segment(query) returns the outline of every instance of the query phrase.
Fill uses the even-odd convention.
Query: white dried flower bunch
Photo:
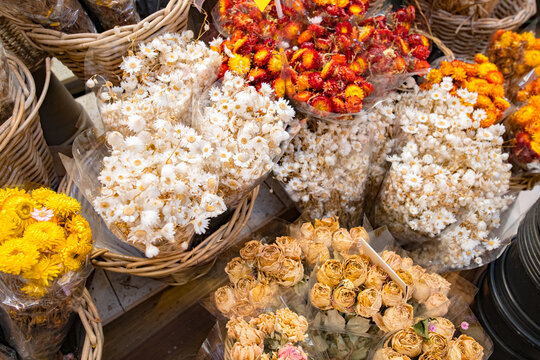
[[[119,87],[102,87],[99,97],[104,102],[101,107],[101,114],[105,128],[109,130],[117,130],[126,135],[137,133],[143,130],[148,119],[162,119],[189,124],[191,120],[192,97],[199,97],[203,90],[212,84],[217,78],[221,61],[220,55],[201,41],[193,41],[193,32],[187,31],[181,34],[169,33],[156,37],[152,41],[140,44],[137,52],[124,57],[121,65],[124,75]]]
[[[382,188],[380,200],[376,212],[377,221],[388,225],[392,233],[409,241],[422,243],[414,253],[421,264],[429,263],[447,267],[467,267],[474,261],[481,264],[481,256],[500,245],[496,239],[488,239],[489,231],[499,225],[500,215],[514,199],[504,194],[508,193],[511,165],[506,162],[507,156],[502,150],[504,127],[500,124],[481,129],[480,122],[486,115],[485,111],[462,103],[475,104],[477,95],[461,88],[455,97],[449,93],[453,86],[451,77],[446,77],[440,85],[434,85],[430,91],[419,90],[416,86],[413,92],[402,95],[395,112],[404,135],[404,141],[398,155],[392,155],[388,159],[392,164]],[[437,237],[434,241],[423,241]]]
[[[285,129],[293,120],[295,112],[285,99],[273,100],[273,92],[271,86],[264,82],[258,92],[254,87],[245,85],[244,80],[227,71],[221,81],[221,86],[213,86],[209,92],[209,99],[201,101],[202,107],[201,111],[196,115],[193,126],[199,131],[202,138],[214,144],[212,151],[209,155],[209,162],[213,165],[213,169],[220,177],[220,194],[229,202],[235,202],[240,200],[241,190],[252,186],[254,179],[258,179],[271,171],[276,161],[281,155],[280,144],[289,139],[290,135]],[[209,101],[208,105],[204,104]]]
[[[274,101],[269,98],[270,88],[262,87],[269,94],[259,93],[241,78],[228,73],[224,77],[220,87],[211,87],[208,104],[200,110],[194,125],[186,124],[192,97],[202,92],[202,86],[213,79],[213,75],[220,66],[220,61],[207,63],[203,57],[202,62],[212,69],[200,69],[200,82],[195,83],[196,73],[191,84],[191,92],[178,92],[163,103],[155,100],[153,90],[168,87],[157,77],[154,85],[147,81],[142,86],[145,90],[131,99],[134,113],[118,112],[116,121],[127,124],[107,133],[107,141],[112,151],[103,161],[103,168],[98,178],[102,185],[101,194],[92,203],[108,225],[120,230],[126,240],[140,248],[144,248],[147,258],[159,254],[161,245],[175,244],[175,248],[187,249],[190,229],[200,234],[205,232],[211,218],[224,212],[235,194],[244,193],[252,187],[263,174],[271,170],[274,157],[279,154],[279,143],[289,138],[285,128],[295,115],[285,100]],[[134,129],[129,118],[135,114],[142,119],[141,125]],[[108,105],[112,106],[117,102],[127,105],[121,96]],[[158,66],[163,74],[167,65],[160,60]],[[174,39],[191,39],[183,35],[173,35]],[[191,52],[192,47],[186,46],[184,51]],[[175,105],[190,104],[180,109]],[[213,58],[212,50],[205,49],[209,54]],[[177,57],[182,58],[188,56],[182,53]],[[127,57],[122,65],[126,68]],[[172,35],[163,35],[167,40]],[[189,71],[198,71],[196,66]]]
[[[274,167],[274,173],[277,179],[285,184],[285,189],[293,201],[298,202],[311,218],[320,218],[334,216],[339,216],[341,222],[355,222],[354,217],[360,212],[369,168],[371,145],[366,117],[357,117],[346,124],[334,122],[322,122],[308,121],[286,148],[285,153],[278,166]]]

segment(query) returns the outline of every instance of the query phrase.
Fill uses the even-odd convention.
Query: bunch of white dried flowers
[[[452,79],[448,77],[428,91],[415,88],[412,92],[402,95],[395,112],[403,133],[403,145],[397,154],[387,157],[392,165],[384,182],[376,212],[376,222],[388,225],[393,234],[401,240],[416,243],[413,255],[420,264],[438,265],[443,268],[461,268],[469,266],[474,262],[481,264],[483,255],[499,246],[498,239],[488,239],[489,231],[498,226],[501,212],[506,209],[514,199],[508,195],[511,164],[506,163],[507,155],[502,150],[504,127],[500,124],[481,129],[480,123],[486,115],[485,111],[473,108],[477,94],[463,89],[458,90],[456,96],[451,94]]]
[[[369,133],[369,125],[366,121],[367,117],[357,117],[346,123],[328,122],[308,120],[299,132],[288,145],[280,162],[274,169],[274,173],[277,179],[285,184],[285,189],[293,201],[297,202],[310,218],[318,218],[338,216],[341,222],[348,225],[358,225],[358,218],[361,211],[364,192],[370,164],[371,144]]]
[[[166,34],[156,38],[150,44],[142,44],[137,57],[155,52],[158,60],[142,74],[133,74],[140,87],[126,87],[126,80],[121,83],[122,92],[109,88],[109,103],[104,106],[103,117],[111,130],[106,135],[111,154],[103,159],[103,168],[98,179],[102,183],[101,194],[93,200],[94,207],[109,226],[116,229],[122,239],[144,249],[147,257],[154,257],[164,248],[187,249],[192,232],[200,234],[206,231],[210,219],[224,212],[240,196],[250,190],[263,175],[271,170],[276,156],[280,154],[279,144],[289,138],[286,127],[294,117],[294,113],[285,100],[274,101],[269,97],[270,87],[263,86],[259,93],[241,78],[226,72],[220,86],[202,90],[214,82],[220,65],[219,55],[206,47],[203,42],[190,42],[192,34]],[[201,96],[209,99],[200,108],[191,125],[191,107],[193,99],[197,100]],[[132,76],[126,69],[130,69],[133,58],[125,57],[122,66],[127,80]],[[164,51],[163,44],[169,52],[172,48],[176,58],[164,57],[157,51]],[[177,65],[178,59],[183,59],[183,65]],[[172,84],[171,73],[176,80]]]

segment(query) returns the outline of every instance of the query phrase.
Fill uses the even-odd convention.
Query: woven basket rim
[[[78,315],[85,330],[85,335],[81,358],[81,360],[100,360],[102,356],[104,340],[104,336],[102,322],[98,310],[91,297],[89,291],[85,288],[83,292],[81,304],[77,310]]]
[[[12,21],[18,26],[26,30],[25,32],[32,41],[38,40],[52,46],[61,44],[65,46],[71,43],[74,49],[84,49],[105,44],[112,47],[131,42],[138,38],[141,33],[148,32],[154,32],[156,28],[160,29],[167,21],[179,12],[183,12],[186,7],[192,5],[192,0],[170,0],[166,7],[151,14],[136,24],[118,26],[100,33],[83,33],[67,34],[57,30],[49,29],[13,15],[0,8],[0,15],[4,16]]]
[[[511,26],[517,23],[522,23],[522,17],[532,13],[536,12],[536,0],[518,0],[525,4],[529,5],[529,7],[522,7],[517,13],[501,18],[490,17],[478,18],[457,14],[453,14],[442,9],[432,9],[430,4],[424,0],[417,0],[419,4],[426,8],[428,8],[431,14],[437,14],[440,18],[444,17],[447,21],[461,25],[463,29],[470,27],[471,21],[474,23],[475,27],[479,26],[490,27],[497,27],[500,22],[508,22],[507,26]],[[535,11],[531,11],[531,6]]]

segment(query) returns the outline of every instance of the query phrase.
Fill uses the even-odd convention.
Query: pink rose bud
[[[428,331],[433,332],[437,329],[436,328],[435,325],[430,324],[428,327]]]
[[[279,350],[278,353],[278,360],[308,360],[308,357],[300,347],[296,347],[291,344],[289,344]]]
[[[468,330],[469,326],[469,323],[465,321],[463,321],[460,325],[461,329],[466,330]]]

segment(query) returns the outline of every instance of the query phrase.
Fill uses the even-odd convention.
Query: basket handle
[[[454,54],[451,49],[446,46],[439,38],[424,31],[419,29],[415,29],[414,31],[418,34],[422,35],[426,37],[432,41],[443,53],[449,60],[449,61],[453,61],[455,58]]]

